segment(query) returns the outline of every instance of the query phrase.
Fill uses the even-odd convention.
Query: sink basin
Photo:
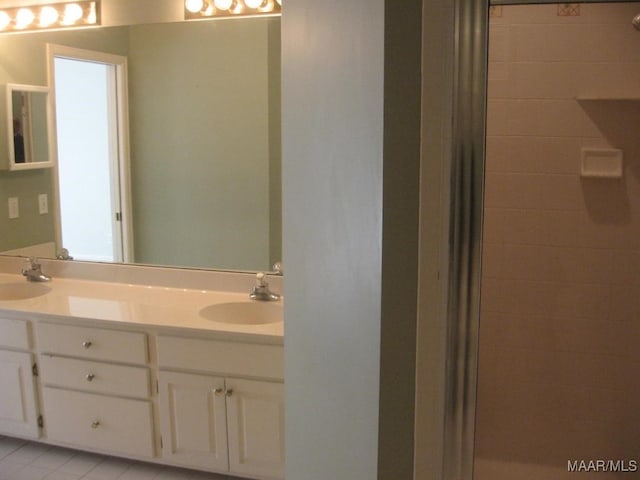
[[[230,303],[212,304],[199,311],[200,316],[206,319],[217,322],[233,324],[255,325],[277,323],[283,321],[283,311],[282,304],[278,303],[258,302],[228,302]]]
[[[51,288],[45,285],[38,283],[30,283],[26,282],[4,283],[0,283],[0,301],[23,300],[41,296],[51,291]]]

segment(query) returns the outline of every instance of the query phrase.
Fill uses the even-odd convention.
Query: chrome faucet
[[[56,257],[59,260],[73,260],[73,256],[70,256],[68,249],[64,248],[62,248],[58,253]]]
[[[256,285],[252,289],[250,295],[251,300],[264,301],[278,301],[281,297],[280,295],[275,293],[270,290],[269,285],[265,278],[265,274],[261,272],[256,275]]]
[[[25,276],[28,281],[35,282],[46,282],[51,280],[51,277],[42,273],[41,266],[37,259],[33,257],[29,257],[26,261],[26,268],[22,268],[22,275]]]

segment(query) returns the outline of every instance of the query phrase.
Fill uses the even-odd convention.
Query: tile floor
[[[0,436],[0,480],[164,480],[238,480],[234,477],[161,466],[84,452]]]

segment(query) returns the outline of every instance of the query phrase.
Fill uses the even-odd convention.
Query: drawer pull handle
[[[93,373],[90,373],[85,376],[85,377],[87,381],[92,382],[94,380],[95,376]]]
[[[96,420],[97,421],[92,422],[91,427],[92,429],[96,429],[100,426],[100,422]]]
[[[225,389],[225,394],[228,398],[229,397],[233,395],[233,389],[228,389],[226,391]]]
[[[84,341],[82,344],[82,346],[86,349],[90,348],[92,346],[92,342],[90,341]]]

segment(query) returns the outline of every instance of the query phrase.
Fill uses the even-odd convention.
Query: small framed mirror
[[[22,170],[51,167],[54,165],[51,144],[52,139],[49,110],[49,87],[13,84],[7,84],[7,110],[9,158],[9,170]]]

